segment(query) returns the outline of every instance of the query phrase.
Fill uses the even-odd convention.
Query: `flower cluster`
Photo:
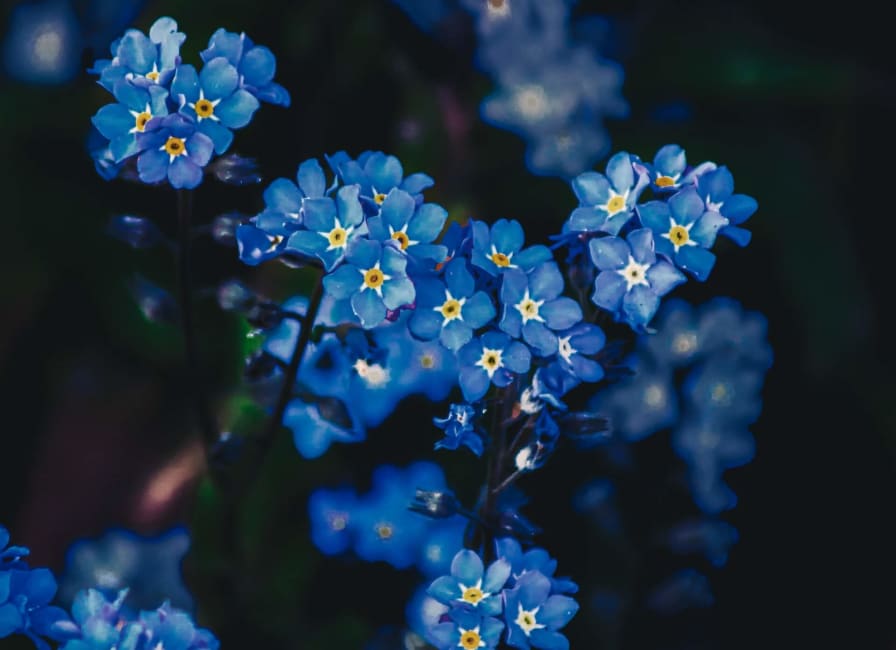
[[[525,552],[514,538],[501,538],[495,541],[497,559],[486,568],[480,555],[468,549],[460,550],[451,561],[450,573],[434,580],[426,591],[428,595],[446,607],[446,611],[424,633],[425,639],[441,650],[459,647],[468,650],[496,647],[504,631],[507,645],[525,650],[532,648],[555,650],[569,647],[568,640],[560,631],[578,611],[579,605],[568,594],[575,593],[579,588],[568,579],[554,577],[556,562],[543,549],[533,548]]]
[[[47,640],[54,641],[62,650],[143,650],[151,648],[178,648],[184,650],[217,650],[219,642],[208,630],[198,628],[187,613],[173,608],[166,602],[155,610],[133,613],[124,607],[127,589],[122,590],[111,600],[98,590],[90,589],[77,592],[70,613],[59,607],[50,604],[56,594],[57,582],[51,571],[45,568],[31,568],[24,559],[30,553],[26,547],[7,546],[10,534],[0,525],[0,639],[16,634],[27,635],[40,650],[51,648]]]
[[[144,183],[169,182],[173,188],[194,188],[202,182],[205,168],[214,155],[223,155],[231,146],[234,130],[245,127],[251,120],[261,101],[286,106],[291,102],[288,92],[273,81],[276,65],[275,57],[267,47],[255,45],[246,35],[217,30],[201,54],[203,66],[199,72],[193,65],[181,63],[180,48],[186,38],[172,18],[164,17],[153,22],[148,35],[131,28],[111,45],[112,58],[98,60],[90,71],[99,76],[98,83],[113,95],[115,102],[103,106],[91,120],[107,143],[92,152],[98,172],[107,179],[117,176],[126,162],[136,158],[137,177]]]
[[[434,576],[444,572],[454,554],[462,548],[466,520],[452,509],[435,518],[426,517],[408,508],[417,493],[444,495],[446,488],[445,479],[440,466],[427,462],[418,462],[403,468],[387,465],[380,466],[373,475],[371,491],[359,497],[352,488],[320,489],[310,496],[309,507],[313,542],[323,552],[330,555],[342,553],[350,549],[365,561],[384,561],[399,569],[415,566],[425,575]]]
[[[696,309],[681,300],[668,301],[658,318],[657,334],[640,338],[629,364],[636,370],[635,376],[596,393],[592,399],[591,407],[610,416],[618,433],[633,442],[662,429],[673,429],[672,441],[675,452],[688,464],[692,491],[697,506],[706,514],[717,514],[734,506],[737,498],[721,480],[722,471],[748,463],[754,455],[754,442],[747,427],[755,422],[761,410],[760,394],[766,372],[772,363],[772,354],[766,338],[766,321],[759,313],[745,311],[732,299],[717,298]]]
[[[602,125],[603,117],[626,117],[629,107],[621,96],[623,73],[619,65],[602,57],[593,43],[604,25],[597,16],[581,16],[572,25],[570,0],[461,0],[426,3],[426,8],[406,0],[394,0],[423,28],[433,28],[459,8],[472,14],[478,39],[477,61],[480,67],[495,80],[497,87],[481,104],[482,119],[495,126],[515,132],[527,141],[526,163],[533,173],[568,177],[587,169],[609,149],[609,137]],[[587,39],[574,34],[587,34]]]

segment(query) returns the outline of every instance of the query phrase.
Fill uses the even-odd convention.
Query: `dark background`
[[[718,602],[711,610],[664,618],[634,606],[611,633],[584,610],[568,628],[573,648],[763,647],[894,647],[893,468],[896,450],[892,318],[884,312],[892,295],[892,125],[896,100],[889,27],[870,3],[856,2],[831,13],[809,3],[745,2],[581,2],[576,14],[599,13],[612,21],[604,55],[623,63],[630,118],[607,122],[614,146],[647,158],[668,141],[684,145],[691,163],[709,159],[731,167],[738,190],[758,198],[760,209],[748,224],[754,234],[750,247],[718,246],[719,262],[706,286],[690,283],[676,293],[695,302],[725,294],[766,315],[776,362],[767,377],[754,462],[727,475],[740,501],[724,518],[742,533],[726,568],[707,571]],[[194,548],[186,565],[202,622],[220,634],[227,647],[264,641],[271,647],[361,647],[381,623],[398,624],[416,577],[387,568],[321,558],[307,539],[306,497],[312,487],[348,479],[361,486],[377,462],[405,463],[420,457],[446,461],[449,478],[469,493],[482,466],[432,453],[427,411],[419,402],[406,407],[419,424],[410,438],[397,415],[360,446],[335,448],[319,461],[302,461],[282,439],[283,452],[251,494],[240,496],[237,539],[225,539],[225,499],[197,476],[198,451],[190,444],[193,421],[177,328],[145,321],[129,296],[126,283],[136,271],[162,286],[174,286],[171,259],[164,250],[134,252],[103,234],[110,215],[127,213],[151,217],[169,234],[174,234],[174,193],[100,179],[84,148],[91,115],[110,98],[85,72],[66,84],[38,86],[0,76],[0,177],[3,235],[0,251],[0,410],[5,422],[0,454],[0,519],[41,564],[61,569],[67,544],[116,524],[149,534],[179,522],[194,525]],[[575,203],[565,181],[528,175],[519,138],[479,122],[476,106],[493,84],[470,63],[476,38],[464,20],[451,30],[452,41],[424,33],[387,0],[221,2],[148,2],[127,22],[145,31],[157,15],[173,15],[188,38],[181,54],[192,63],[216,27],[246,32],[278,55],[278,79],[294,96],[291,109],[264,106],[248,128],[236,134],[235,151],[258,158],[264,179],[292,175],[299,161],[339,150],[379,149],[399,155],[408,171],[427,171],[438,183],[427,195],[457,216],[520,219],[533,242],[555,230]],[[600,581],[602,547],[568,508],[568,491],[585,481],[590,466],[578,458],[567,472],[559,456],[545,471],[544,488],[531,481],[532,516],[548,529],[542,542],[578,582]],[[254,417],[241,380],[246,324],[204,300],[199,309],[203,354],[220,414],[237,428]],[[204,287],[237,274],[277,299],[302,288],[302,278],[276,264],[254,271],[241,266],[229,250],[200,241],[195,266]],[[629,500],[645,509],[633,529],[659,527],[688,512],[685,503],[663,512],[655,500],[674,464],[666,439],[658,436],[636,452],[649,470]],[[197,217],[205,221],[230,208],[252,214],[261,208],[261,187],[236,188],[206,183],[196,194]],[[639,590],[667,574],[677,562],[645,544],[640,549]],[[146,486],[175,457],[171,492],[147,501]],[[82,69],[103,53],[84,49]],[[5,34],[12,5],[0,16]]]

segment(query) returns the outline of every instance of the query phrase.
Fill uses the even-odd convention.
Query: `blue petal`
[[[259,102],[252,94],[243,89],[239,89],[231,95],[222,101],[214,110],[214,114],[218,117],[224,125],[230,128],[240,128],[246,126],[251,120],[254,113],[259,107]]]
[[[303,202],[297,188],[289,181],[285,179],[279,179],[273,182],[271,187],[280,181],[284,181],[277,190],[279,196],[277,200],[289,205],[285,202],[294,200],[302,207],[303,221],[307,228],[319,232],[328,232],[335,226],[336,208],[335,202],[328,197],[307,199]],[[286,183],[292,187],[287,189]],[[265,193],[265,201],[269,197]],[[298,210],[288,210],[293,213]],[[294,189],[296,194],[291,194]]]
[[[522,247],[524,240],[524,233],[522,227],[518,221],[514,220],[500,219],[494,223],[491,229],[491,243],[496,247],[497,251],[504,253],[515,253]]]
[[[302,196],[295,184],[291,180],[284,178],[277,178],[266,188],[263,194],[263,199],[267,208],[287,214],[293,214],[298,213],[302,207]],[[306,203],[304,214],[304,222],[307,227],[313,230],[328,230],[333,226],[332,216],[336,212],[330,200],[326,198],[324,206],[311,206],[312,200]],[[316,209],[318,215],[322,209],[326,212],[326,218],[312,222],[312,218],[309,217],[309,212]]]
[[[563,276],[560,272],[556,262],[545,262],[534,268],[529,275],[529,287],[531,297],[536,300],[551,300],[562,293],[564,286]]]
[[[582,320],[583,316],[580,305],[573,299],[566,297],[562,297],[546,302],[539,310],[540,315],[545,319],[547,326],[554,330],[563,330],[571,327]]]
[[[716,203],[725,201],[730,197],[733,192],[734,186],[734,179],[727,167],[723,166],[701,176],[697,180],[697,187],[701,194],[707,201]]]
[[[387,192],[393,188],[398,186],[402,179],[403,171],[401,164],[395,156],[388,156],[381,152],[376,152],[367,159],[364,165],[364,171],[369,179],[372,186],[379,192]]]
[[[24,628],[24,621],[16,606],[10,603],[0,605],[0,638],[4,638]]]
[[[602,366],[598,362],[578,354],[574,354],[571,359],[571,363],[574,372],[577,377],[586,382],[596,382],[601,380],[605,374]]]
[[[462,308],[462,315],[465,321],[471,328],[476,329],[485,325],[494,318],[496,314],[494,306],[490,298],[484,291],[477,292],[465,302]]]
[[[198,131],[204,134],[210,138],[213,144],[215,153],[219,155],[225,153],[232,143],[233,138],[233,134],[229,129],[214,121],[209,119],[204,119],[198,126]]]
[[[303,162],[299,167],[297,173],[297,177],[298,185],[306,197],[323,197],[326,191],[326,179],[323,171],[318,161],[312,158]]]
[[[172,18],[167,16],[163,16],[154,21],[149,30],[149,37],[152,42],[157,43],[161,43],[167,36],[177,33],[177,22]]]
[[[410,175],[402,181],[400,188],[411,194],[419,194],[424,190],[434,185],[434,180],[426,174],[422,173],[415,173]]]
[[[380,215],[367,218],[366,223],[368,229],[369,237],[376,240],[385,242],[392,238],[385,223]]]
[[[344,299],[348,298],[359,290],[363,283],[362,277],[357,268],[350,265],[343,265],[323,278],[323,283],[327,292],[337,299]]]
[[[630,232],[626,239],[630,246],[633,259],[640,264],[653,264],[656,258],[655,254],[653,232],[648,228],[643,228]]]
[[[141,180],[146,183],[156,183],[165,179],[167,175],[169,160],[168,154],[162,151],[156,150],[149,150],[142,153],[138,158],[138,174]]]
[[[369,329],[381,324],[385,318],[386,314],[386,307],[382,298],[379,297],[376,292],[370,289],[366,289],[354,294],[351,298],[351,305],[354,313],[360,320],[362,327]]]
[[[115,84],[113,93],[116,99],[130,109],[141,112],[145,109],[146,104],[150,103],[150,94],[146,88],[139,87],[127,79],[123,79]],[[149,87],[157,92],[161,91],[165,95],[165,90],[156,86]]]
[[[619,311],[624,296],[627,290],[627,285],[625,280],[620,274],[613,270],[600,272],[595,280],[595,288],[591,298],[594,303],[598,306],[615,313]]]
[[[441,331],[439,335],[439,341],[443,346],[452,351],[456,351],[466,344],[472,339],[473,331],[470,325],[458,320],[452,320],[442,328],[440,323]]]
[[[483,576],[484,567],[481,559],[477,553],[468,549],[463,549],[456,554],[451,564],[451,575],[462,585],[469,587],[475,585]]]
[[[544,603],[538,613],[538,621],[553,629],[558,629],[566,625],[579,610],[579,605],[575,600],[567,596],[559,595],[551,595]]]
[[[673,288],[686,281],[686,277],[671,264],[664,261],[659,261],[648,269],[646,273],[647,279],[650,284],[651,289],[659,296],[665,295]]]
[[[523,339],[535,349],[536,353],[542,356],[549,356],[557,352],[558,346],[558,341],[556,336],[544,323],[532,320],[523,325],[522,330]]]
[[[688,272],[700,281],[705,281],[714,265],[716,258],[714,254],[707,250],[698,246],[688,246],[679,249],[678,253],[675,257],[675,262],[678,267]]]
[[[230,96],[237,88],[239,84],[239,74],[236,68],[224,57],[218,57],[206,62],[199,74],[199,82],[204,92],[205,99],[216,100]]]
[[[517,253],[513,258],[512,262],[516,264],[521,268],[527,272],[539,264],[552,259],[552,254],[549,248],[543,245],[534,245]]]
[[[546,628],[542,629],[533,630],[530,636],[531,641],[534,646],[542,650],[569,650],[569,641],[564,635],[551,629]]]
[[[405,271],[407,263],[407,257],[397,249],[390,246],[384,246],[382,250],[381,267],[386,274],[391,275],[405,275]]]
[[[503,588],[510,576],[512,568],[509,562],[500,558],[490,565],[486,571],[482,586],[483,592],[494,593],[498,592]]]
[[[515,338],[521,337],[522,320],[521,315],[512,303],[506,303],[503,309],[501,319],[498,325],[500,329]]]
[[[736,226],[724,226],[718,233],[727,237],[733,241],[739,246],[743,247],[749,244],[752,236],[751,232]]]
[[[186,141],[185,145],[187,150],[187,154],[186,158],[193,164],[199,167],[203,167],[210,161],[214,149],[214,145],[211,139],[206,135],[197,132],[191,135]]]
[[[451,604],[452,601],[460,598],[462,593],[455,578],[447,575],[438,578],[431,583],[425,592],[431,597],[444,604]]]
[[[210,37],[208,49],[202,51],[200,55],[203,61],[209,61],[218,56],[225,56],[234,66],[238,63],[242,56],[244,38],[239,34],[227,31],[223,28],[220,28]]]
[[[722,209],[723,214],[735,225],[742,223],[758,210],[758,203],[754,198],[747,195],[739,194],[734,194],[726,200]]]
[[[103,106],[99,110],[91,119],[94,125],[105,138],[112,140],[122,135],[128,134],[128,131],[135,126],[135,118],[124,105],[116,103]]]
[[[674,176],[684,171],[686,164],[686,158],[685,151],[678,145],[670,144],[664,146],[659,150],[654,158],[654,165],[660,173],[670,176]]]
[[[406,277],[402,276],[388,280],[382,285],[383,297],[383,301],[387,308],[393,310],[397,309],[402,306],[412,304],[415,296],[415,289],[413,283]]]
[[[191,161],[188,157],[179,156],[168,166],[168,178],[171,186],[177,189],[192,189],[196,187],[201,183],[203,175],[202,169]]]
[[[440,335],[442,328],[443,318],[436,312],[430,308],[426,309],[421,309],[419,305],[408,321],[408,328],[413,335],[423,340],[431,340]]]
[[[705,248],[711,248],[715,241],[717,234],[721,228],[728,224],[728,219],[717,212],[713,211],[706,211],[697,220],[689,232],[691,239],[695,241],[701,246]]]
[[[157,49],[154,43],[145,35],[137,30],[128,30],[121,40],[117,54],[123,65],[142,75],[152,70],[153,65],[156,61]]]
[[[670,220],[671,216],[670,210],[667,204],[662,201],[651,201],[637,206],[637,213],[642,226],[649,228],[658,235],[669,231],[671,224]]]
[[[572,189],[579,200],[581,205],[591,206],[600,205],[606,203],[609,198],[610,192],[610,184],[604,175],[591,171],[578,175],[572,182]]]
[[[271,82],[274,76],[276,69],[276,60],[274,55],[267,47],[261,46],[255,46],[245,53],[239,65],[239,71],[243,75],[245,83],[251,86],[260,87],[264,86]]]
[[[607,164],[606,175],[618,193],[622,194],[633,186],[635,181],[631,159],[628,153],[624,152],[619,152],[610,158]]]
[[[442,206],[436,204],[428,203],[420,206],[410,221],[407,232],[410,239],[426,243],[432,242],[438,235],[444,226],[448,213]]]
[[[390,226],[395,230],[401,230],[409,221],[413,215],[416,207],[416,203],[412,196],[400,189],[395,188],[390,191],[380,207],[380,214],[386,224]]]
[[[360,269],[365,270],[372,268],[380,260],[383,248],[379,242],[371,240],[356,240],[348,247],[347,254],[348,261],[355,265]],[[386,250],[392,250],[391,248]]]
[[[668,206],[671,213],[674,217],[677,224],[682,225],[688,225],[696,221],[705,212],[705,206],[703,201],[692,186],[680,191],[671,197],[668,202]]]
[[[286,248],[294,250],[309,256],[316,256],[323,252],[328,246],[328,241],[317,232],[308,230],[300,230],[293,233],[289,238]]]
[[[489,385],[489,379],[485,371],[478,367],[465,366],[460,369],[459,378],[459,383],[466,401],[471,402],[475,401],[484,396],[488,389]]]
[[[531,363],[531,352],[527,346],[517,341],[512,341],[505,349],[502,359],[506,367],[517,374],[521,374],[528,371]]]
[[[620,238],[611,236],[594,239],[589,242],[589,249],[592,260],[600,271],[622,269],[627,265],[631,250],[628,244]]]
[[[501,283],[500,296],[501,302],[508,306],[516,305],[524,298],[525,292],[528,287],[528,277],[522,270],[511,268],[503,274]]]
[[[339,189],[337,193],[337,199],[338,211],[342,225],[345,226],[351,225],[356,226],[360,225],[363,219],[363,209],[359,201],[360,186],[356,185],[348,185]]]
[[[519,580],[517,584],[519,591],[519,600],[524,609],[530,610],[540,606],[545,602],[549,595],[551,590],[550,580],[538,571],[527,571]]]
[[[635,326],[641,327],[647,324],[656,312],[659,306],[659,296],[650,289],[642,285],[636,285],[625,296],[623,300],[623,311],[630,323]]]
[[[567,230],[575,232],[593,232],[602,230],[606,222],[606,214],[603,210],[589,206],[576,208],[571,214],[565,225]]]
[[[184,64],[177,67],[173,79],[171,87],[171,94],[172,98],[176,98],[180,95],[184,96],[183,102],[195,102],[199,97],[199,76],[194,67],[188,64]]]
[[[30,607],[46,605],[53,599],[57,589],[57,583],[51,571],[45,568],[37,568],[26,573],[26,579],[18,591],[27,598],[28,603]]]

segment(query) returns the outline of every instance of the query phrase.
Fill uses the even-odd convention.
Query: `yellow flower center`
[[[135,121],[135,127],[138,132],[144,132],[145,127],[148,122],[152,117],[151,113],[147,112],[141,112],[136,116]]]
[[[466,650],[475,650],[479,648],[481,643],[481,639],[479,633],[475,630],[466,630],[461,634],[460,641],[460,646]]]
[[[386,194],[382,193],[375,193],[373,197],[374,202],[378,205],[382,205],[382,204],[385,200],[387,196]]]
[[[385,523],[381,523],[376,526],[375,531],[378,537],[382,540],[390,540],[394,533],[393,528],[390,524]]]
[[[668,233],[670,241],[676,246],[681,246],[687,244],[689,240],[689,234],[687,228],[677,225],[671,228]]]
[[[655,181],[655,184],[659,187],[670,187],[674,185],[675,181],[672,177],[664,175],[659,175]]]
[[[214,106],[210,100],[202,98],[196,101],[195,106],[195,111],[199,117],[206,118],[210,117],[214,111]]]
[[[373,289],[379,288],[384,283],[384,276],[381,270],[377,268],[371,268],[366,271],[364,275],[364,283],[366,287]]]
[[[523,301],[520,307],[522,314],[531,318],[538,315],[538,305],[531,299]]]
[[[496,266],[501,267],[510,267],[510,258],[506,255],[499,252],[495,252],[490,255],[490,258]]]
[[[146,73],[145,77],[156,83],[158,82],[160,75],[160,73],[156,70],[154,70],[147,73]]]
[[[391,236],[392,239],[398,241],[400,245],[401,250],[405,250],[409,244],[409,239],[406,233],[399,231],[395,231]]]
[[[425,369],[432,369],[435,365],[435,360],[432,354],[427,353],[420,356],[420,362],[421,366]]]
[[[452,320],[461,317],[461,305],[459,301],[455,299],[449,299],[441,306],[440,311],[443,316],[446,320]]]
[[[329,519],[329,522],[332,530],[336,531],[340,531],[346,529],[347,521],[345,516],[341,514],[332,514]]]
[[[723,383],[718,383],[712,388],[711,393],[711,399],[715,402],[724,402],[728,396],[728,391],[726,385]]]
[[[170,135],[164,146],[164,150],[171,156],[177,156],[182,155],[186,152],[184,139],[173,136]]]
[[[623,196],[619,195],[615,195],[608,201],[607,206],[607,210],[612,214],[621,211],[625,206],[625,200]]]
[[[330,246],[335,248],[344,246],[346,242],[346,230],[340,227],[336,227],[328,233],[327,237]]]
[[[480,588],[476,587],[470,587],[465,589],[462,596],[462,600],[471,604],[476,605],[480,601],[481,601],[484,595]]]

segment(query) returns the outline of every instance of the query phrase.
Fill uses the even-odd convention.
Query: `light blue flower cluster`
[[[772,362],[772,353],[766,338],[766,321],[759,313],[745,311],[734,300],[717,298],[696,309],[681,300],[667,302],[658,319],[657,334],[640,338],[629,364],[635,371],[635,376],[598,392],[592,399],[591,408],[610,416],[618,433],[630,441],[636,441],[662,429],[673,429],[672,444],[677,454],[688,464],[692,493],[699,508],[707,514],[715,514],[734,507],[737,498],[721,479],[723,471],[748,463],[754,456],[754,442],[748,428],[758,418],[761,408],[761,392],[765,375]],[[676,377],[684,377],[679,391]]]
[[[566,650],[569,646],[568,640],[559,630],[567,624],[579,609],[578,603],[568,595],[576,592],[579,588],[568,579],[554,577],[557,563],[543,549],[533,548],[525,552],[514,538],[501,538],[495,541],[497,559],[486,568],[479,554],[469,549],[460,550],[451,561],[450,572],[433,580],[426,593],[445,607],[438,619],[429,623],[422,633],[426,640],[440,650],[460,647],[466,650],[496,647],[504,631],[507,645],[525,650],[536,648],[547,650]]]
[[[351,488],[316,490],[309,500],[309,510],[313,541],[322,552],[329,555],[338,554],[351,550],[359,557],[370,562],[383,561],[399,569],[415,566],[426,576],[437,576],[446,571],[452,558],[462,547],[466,519],[455,513],[448,512],[438,518],[429,518],[409,509],[418,490],[443,495],[446,489],[445,477],[439,466],[429,462],[417,462],[403,468],[387,465],[380,466],[373,474],[371,491],[361,497]]]
[[[472,14],[478,38],[477,63],[495,80],[497,87],[481,104],[481,117],[488,123],[517,133],[527,141],[526,162],[532,173],[570,177],[592,166],[609,148],[609,137],[602,123],[605,117],[626,117],[629,107],[621,95],[623,72],[619,65],[602,57],[595,46],[595,39],[574,38],[575,28],[595,23],[597,16],[581,16],[573,26],[570,14],[572,0],[460,0],[426,3],[425,10],[419,3],[395,0],[423,28],[434,27],[459,7]]]
[[[56,594],[57,582],[49,568],[30,568],[24,559],[29,553],[28,548],[9,546],[9,532],[0,525],[0,640],[15,634],[23,634],[30,638],[40,650],[49,650],[51,640],[63,650],[146,650],[162,648],[185,650],[217,650],[219,642],[208,630],[198,628],[187,613],[173,608],[166,602],[157,609],[133,613],[124,607],[127,590],[121,590],[110,600],[99,590],[89,589],[78,592],[74,599],[70,615],[64,609],[50,604]]]
[[[245,127],[251,120],[261,101],[286,106],[291,102],[288,92],[273,81],[276,65],[275,57],[266,47],[256,45],[244,34],[236,34],[220,29],[211,37],[208,48],[200,53],[204,64],[201,70],[181,62],[180,48],[186,38],[172,18],[164,17],[153,22],[148,35],[131,28],[111,45],[112,58],[98,60],[90,71],[99,75],[98,83],[113,95],[116,101],[101,108],[91,120],[108,144],[93,151],[98,173],[108,179],[116,177],[126,162],[135,159],[137,176],[144,183],[170,182],[171,187],[193,189],[201,183],[205,168],[214,155],[222,155],[229,149],[233,139],[233,130]]]

